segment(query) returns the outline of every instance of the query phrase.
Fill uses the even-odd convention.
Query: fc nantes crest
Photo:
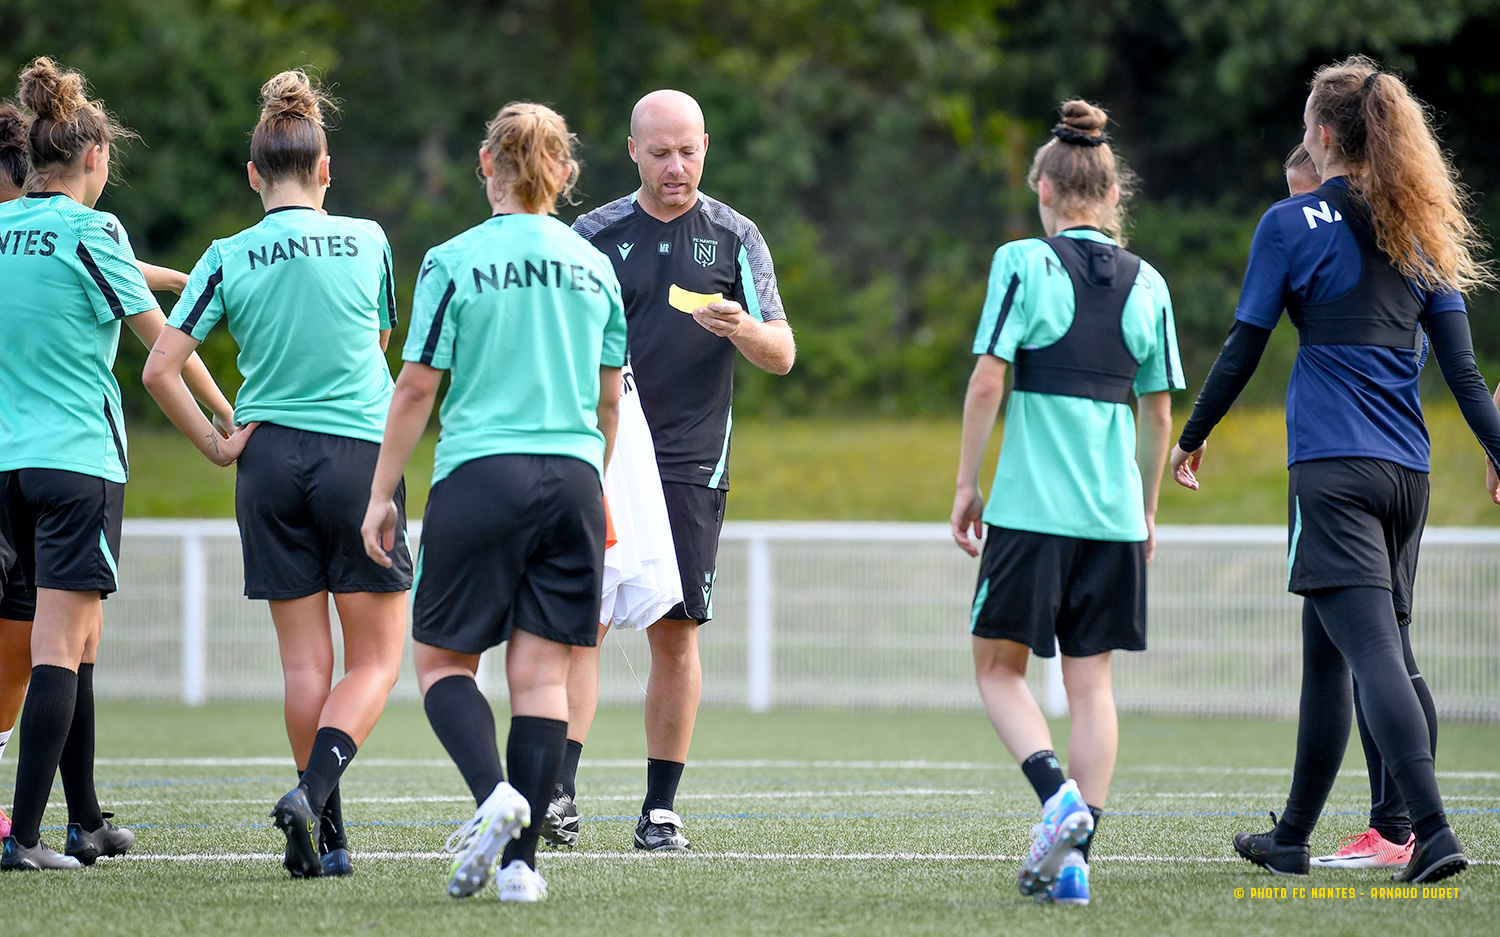
[[[715,240],[693,237],[694,247],[694,259],[704,267],[712,266],[716,260],[718,242]]]

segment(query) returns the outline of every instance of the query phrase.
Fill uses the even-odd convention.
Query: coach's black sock
[[[77,673],[77,689],[72,721],[59,759],[58,770],[64,788],[70,823],[77,824],[87,833],[100,829],[104,821],[97,798],[94,776],[95,744],[95,700],[93,686],[94,663],[82,663]]]
[[[357,746],[349,735],[340,729],[330,726],[318,728],[307,765],[301,780],[301,786],[306,790],[309,803],[315,814],[321,816],[332,792],[337,785],[342,774],[357,753]]]
[[[1094,828],[1090,838],[1077,848],[1087,863],[1091,847],[1098,836],[1099,831],[1099,827],[1103,812],[1102,808],[1089,805],[1089,809],[1093,819]]]
[[[576,778],[584,743],[571,739],[567,739],[562,763],[558,779],[558,786],[570,797],[576,797]]]
[[[567,721],[527,716],[513,716],[507,745],[506,762],[512,786],[527,799],[534,819],[530,826],[522,829],[518,838],[507,844],[500,861],[502,868],[518,858],[534,869],[536,846],[542,824],[539,819],[544,817],[559,775],[566,745]]]
[[[1062,787],[1066,780],[1055,752],[1049,748],[1030,754],[1020,765],[1021,769],[1043,804]]]
[[[498,747],[493,711],[472,677],[455,675],[441,679],[429,687],[424,699],[424,709],[435,733],[461,773],[477,804],[481,804],[504,778]]]
[[[18,730],[21,747],[17,765],[12,834],[21,846],[29,848],[37,845],[42,817],[71,725],[77,697],[77,673],[66,668],[49,665],[33,666]]]
[[[647,793],[641,811],[643,816],[655,809],[673,810],[678,786],[685,767],[685,763],[658,759],[647,759]]]

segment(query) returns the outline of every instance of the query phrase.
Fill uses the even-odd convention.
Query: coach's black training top
[[[622,197],[576,219],[574,229],[610,258],[621,284],[628,327],[628,347],[643,410],[651,430],[662,480],[727,489],[735,348],[731,341],[713,334],[672,303],[673,286],[679,294],[677,306],[687,305],[680,292],[721,296],[737,302],[760,321],[786,318],[777,288],[771,255],[754,223],[725,204],[700,193],[697,203],[685,214],[664,224],[639,207],[634,195]]]

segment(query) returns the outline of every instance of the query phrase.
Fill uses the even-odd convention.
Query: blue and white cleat
[[[1073,849],[1068,851],[1056,880],[1045,892],[1036,895],[1037,900],[1046,903],[1081,905],[1088,905],[1090,896],[1088,880],[1089,866],[1079,850]]]
[[[530,826],[530,807],[528,801],[511,785],[502,780],[477,809],[473,817],[452,835],[445,846],[447,852],[454,854],[447,891],[450,896],[457,898],[468,897],[483,889],[493,876],[497,860],[505,844],[519,837],[521,829]]]
[[[1017,887],[1023,895],[1034,896],[1046,890],[1057,878],[1069,853],[1088,841],[1093,831],[1093,817],[1074,780],[1070,779],[1044,803],[1042,819],[1032,830],[1033,840],[1028,856],[1022,863],[1017,879]]]

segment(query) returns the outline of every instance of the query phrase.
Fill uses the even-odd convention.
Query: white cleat
[[[477,809],[473,817],[452,835],[445,846],[447,852],[454,854],[447,890],[451,897],[459,898],[471,896],[484,888],[494,873],[496,861],[506,842],[518,838],[521,830],[530,825],[530,806],[526,799],[508,783],[502,781]]]
[[[496,881],[498,900],[502,902],[518,902],[533,903],[543,901],[547,896],[547,883],[541,875],[520,859],[513,861],[496,875]]]

